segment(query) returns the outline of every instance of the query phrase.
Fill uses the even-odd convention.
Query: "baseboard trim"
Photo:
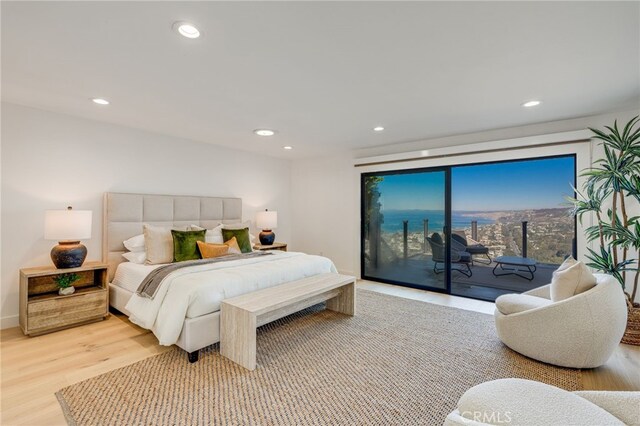
[[[4,317],[0,318],[0,329],[5,329],[9,328],[18,327],[19,325],[19,315],[16,315],[12,316]]]

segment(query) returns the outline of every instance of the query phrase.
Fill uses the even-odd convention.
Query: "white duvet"
[[[186,318],[192,318],[218,311],[222,300],[317,274],[337,271],[331,260],[324,257],[293,252],[274,252],[274,255],[182,268],[168,275],[162,282],[153,299],[145,298],[134,294],[125,307],[131,314],[129,319],[141,327],[152,330],[157,337],[161,345],[171,345],[177,342]]]

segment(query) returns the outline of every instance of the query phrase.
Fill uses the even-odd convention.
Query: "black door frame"
[[[451,274],[450,261],[451,263],[451,254],[449,249],[451,240],[449,229],[451,229],[451,167],[447,166],[432,167],[376,172],[362,173],[360,181],[360,196],[361,202],[360,213],[360,274],[362,279],[413,288],[448,294],[450,294],[451,286],[450,278]],[[434,287],[375,277],[370,277],[365,274],[365,264],[364,260],[365,246],[365,197],[363,196],[365,189],[365,178],[372,176],[377,176],[407,174],[428,173],[433,172],[444,172],[444,189],[445,195],[444,216],[445,222],[444,226],[445,244],[445,261],[444,282],[445,288]]]
[[[362,279],[378,282],[431,291],[440,293],[451,294],[451,252],[449,248],[451,244],[452,196],[452,187],[451,172],[453,168],[459,167],[531,161],[569,157],[573,159],[574,168],[573,173],[573,187],[577,187],[577,153],[564,154],[534,157],[461,164],[420,168],[361,173],[360,184],[360,223],[360,274]],[[393,280],[367,276],[365,272],[364,258],[365,250],[364,244],[365,238],[365,200],[364,193],[366,177],[376,176],[421,173],[427,172],[445,172],[445,223],[444,227],[445,245],[445,269],[444,273],[445,289],[420,285]],[[574,217],[573,236],[573,257],[577,259],[578,254],[577,247],[577,218]],[[461,295],[455,295],[461,297],[472,297]],[[577,196],[574,191],[573,197]]]

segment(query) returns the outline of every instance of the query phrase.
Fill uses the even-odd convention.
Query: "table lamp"
[[[259,235],[259,240],[262,245],[272,245],[275,240],[275,235],[271,230],[277,228],[277,211],[271,211],[265,210],[265,211],[257,213],[256,218],[256,226],[263,231]]]
[[[47,210],[45,213],[45,233],[44,238],[48,240],[57,240],[59,243],[51,249],[51,257],[56,268],[61,269],[80,267],[83,263],[87,254],[87,250],[85,246],[80,243],[80,240],[91,238],[92,218],[92,211],[84,210],[73,210],[71,206],[64,210]]]

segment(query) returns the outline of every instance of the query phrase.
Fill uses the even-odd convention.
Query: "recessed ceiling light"
[[[376,132],[380,132],[384,130],[384,127],[380,126],[377,126],[372,129]]]
[[[533,100],[526,102],[521,105],[524,107],[532,107],[537,106],[541,104],[541,101]]]
[[[274,130],[266,129],[258,129],[254,130],[254,132],[256,135],[263,136],[272,136],[276,133],[275,132]]]
[[[200,37],[201,33],[194,25],[187,22],[175,22],[173,26],[174,30],[175,30],[181,35],[188,38],[194,39]]]
[[[91,100],[95,103],[101,105],[109,105],[110,102],[104,99],[100,98],[92,98]]]
[[[291,146],[284,146],[283,149],[287,150],[291,150],[294,148]]]

